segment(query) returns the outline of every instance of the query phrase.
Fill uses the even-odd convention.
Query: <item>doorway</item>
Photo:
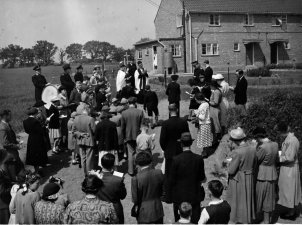
[[[246,63],[247,67],[249,65],[254,65],[254,43],[249,43],[245,45],[246,49]]]
[[[276,43],[273,43],[270,45],[271,49],[271,64],[277,64],[278,62],[278,42],[274,42]]]

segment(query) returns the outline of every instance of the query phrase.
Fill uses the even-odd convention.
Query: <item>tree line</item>
[[[126,53],[128,56],[128,60],[134,60],[134,49],[125,49],[121,47],[117,47],[114,45],[107,42],[103,42],[95,40],[89,41],[83,45],[78,43],[73,43],[65,48],[59,48],[53,43],[51,43],[45,40],[40,40],[31,48],[24,48],[18,45],[10,44],[6,47],[0,49],[0,59],[3,63],[2,67],[7,68],[13,68],[17,66],[22,67],[28,66],[32,66],[35,64],[39,64],[45,66],[54,64],[54,56],[58,51],[59,59],[59,63],[62,64],[66,61],[76,63],[90,63],[95,62],[102,63],[110,61],[114,61],[119,62],[124,60]]]

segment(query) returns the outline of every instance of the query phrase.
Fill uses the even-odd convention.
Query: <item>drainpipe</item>
[[[187,71],[187,67],[186,62],[187,64],[186,60],[187,62],[186,57],[186,18],[185,20],[186,15],[185,10],[185,4],[183,0],[183,10],[182,8],[183,12],[182,18],[183,28],[183,34],[182,34],[184,50],[183,52],[184,56],[184,73],[188,72]]]
[[[189,31],[190,35],[189,33],[190,39],[190,64],[192,61],[192,27],[191,16],[188,11],[189,19]],[[194,67],[190,66],[190,73],[193,73],[193,68]]]

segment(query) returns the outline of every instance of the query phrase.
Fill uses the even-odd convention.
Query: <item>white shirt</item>
[[[124,72],[125,71],[119,70],[117,74],[116,81],[116,90],[117,92],[121,90],[122,90],[122,89],[126,84],[125,79],[126,73]]]
[[[202,211],[201,216],[198,222],[198,224],[206,224],[207,222],[210,218],[210,217],[205,207]],[[209,202],[208,206],[213,205],[221,204],[224,201],[222,200],[214,200],[210,202]]]

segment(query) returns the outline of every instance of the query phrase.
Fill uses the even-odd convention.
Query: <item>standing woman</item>
[[[29,135],[28,138],[27,147],[26,160],[26,164],[34,166],[35,170],[35,172],[38,172],[39,166],[44,166],[46,165],[48,161],[47,152],[47,145],[44,138],[44,130],[41,124],[36,118],[38,114],[38,110],[35,108],[29,108],[27,112],[27,113],[29,117],[25,120],[23,122],[24,129],[27,134]]]
[[[218,74],[213,76],[213,80],[214,78],[220,86],[220,88],[219,88],[222,94],[222,100],[220,104],[220,123],[222,131],[222,134],[225,134],[226,129],[227,125],[227,114],[229,107],[229,102],[227,98],[227,97],[229,90],[229,84],[224,80],[224,76],[222,74]]]
[[[280,157],[280,161],[281,165],[278,183],[279,189],[279,197],[278,204],[289,209],[285,217],[291,217],[295,216],[295,210],[299,205],[302,201],[301,192],[301,185],[298,159],[299,145],[300,145],[298,140],[293,133],[289,132],[289,127],[285,122],[280,122],[277,127],[279,132],[281,136],[285,138],[284,142],[282,144],[282,149]]]
[[[273,210],[274,212],[276,201],[276,185],[278,177],[276,168],[276,164],[278,160],[278,144],[268,139],[267,134],[265,129],[261,127],[257,127],[253,132],[253,134],[257,141],[258,142],[256,152],[257,161],[259,166],[256,184],[256,212],[259,219],[264,221],[262,222],[266,224],[271,223],[272,215]]]
[[[219,88],[221,87],[217,82],[216,80],[212,80],[210,85],[212,92],[209,103],[210,105],[210,116],[213,121],[214,126],[215,130],[215,139],[214,137],[215,142],[220,139],[221,139],[221,133],[220,114],[220,104],[222,101],[222,93]]]
[[[195,111],[196,116],[198,119],[199,127],[198,125],[197,142],[197,146],[198,148],[202,148],[204,149],[204,153],[202,154],[206,154],[206,152],[205,148],[212,146],[213,138],[211,127],[210,112],[209,99],[211,95],[211,90],[208,88],[204,88],[201,93],[196,94],[195,98],[198,104],[199,103],[200,104],[199,108]]]

